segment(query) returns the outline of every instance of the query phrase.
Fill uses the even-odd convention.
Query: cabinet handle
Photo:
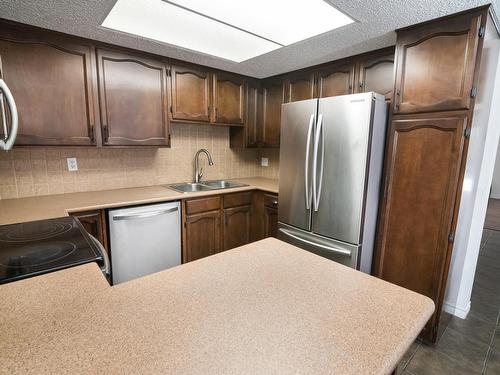
[[[274,204],[275,206],[278,205],[278,201],[276,200],[274,200],[273,202],[273,206]]]

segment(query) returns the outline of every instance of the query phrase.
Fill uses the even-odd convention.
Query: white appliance
[[[16,105],[13,97],[6,83],[0,78],[0,108],[4,139],[0,139],[0,149],[8,151],[13,147],[17,135],[18,127],[18,114]],[[8,106],[10,115],[11,125],[9,130],[7,118],[6,108],[5,103]]]
[[[180,207],[179,201],[143,206],[112,210],[108,212],[110,234],[111,268],[113,284],[117,284],[176,266],[181,264],[181,230]]]
[[[307,100],[284,104],[282,110],[280,158],[279,195],[280,202],[278,214],[279,225],[278,238],[315,253],[362,271],[370,273],[371,268],[384,151],[387,105],[383,96],[374,92]]]

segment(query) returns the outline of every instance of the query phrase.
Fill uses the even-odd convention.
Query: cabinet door
[[[168,103],[167,92],[167,68],[163,62],[148,59],[138,56],[103,50],[98,50],[99,88],[101,108],[101,121],[103,133],[103,145],[169,145]]]
[[[337,64],[320,69],[317,73],[317,96],[320,98],[327,97],[350,94],[353,92],[354,74],[354,63],[346,63],[344,64]]]
[[[481,24],[481,17],[466,15],[426,26],[416,30],[412,29],[398,33],[397,47],[396,90],[394,113],[410,113],[466,109],[470,108],[471,100],[471,92],[478,48],[478,31]]]
[[[284,89],[282,81],[274,81],[270,82],[264,82],[262,90],[262,102],[261,125],[263,146],[279,147],[280,143],[281,111],[281,107],[284,100]]]
[[[356,85],[355,92],[368,92],[372,91],[384,95],[387,100],[391,100],[392,96],[394,77],[394,52],[383,56],[375,56],[360,60],[358,65],[356,79]]]
[[[467,122],[465,117],[430,117],[421,119],[395,120],[390,124],[384,194],[379,225],[378,244],[375,263],[375,274],[385,280],[425,295],[433,299],[437,307],[443,295],[446,281],[445,264],[451,246],[448,239],[452,228],[453,212],[456,195],[460,185],[459,177],[464,143],[464,132]]]
[[[172,119],[201,122],[210,122],[210,84],[209,73],[198,69],[174,66],[171,69],[171,113]]]
[[[251,205],[237,207],[224,209],[223,247],[223,249],[227,250],[250,243],[250,231],[251,209]]]
[[[186,259],[183,261],[187,262],[202,258],[220,252],[220,225],[221,217],[220,210],[218,210],[186,216],[185,225],[185,249]]]
[[[259,91],[258,84],[255,82],[246,82],[245,117],[244,127],[231,127],[230,132],[230,148],[251,148],[258,147],[260,140],[260,133],[257,119],[258,115]]]
[[[285,101],[288,102],[301,101],[299,100],[312,99],[314,96],[314,73],[310,72],[306,73],[295,74],[291,76],[286,80],[285,87]]]
[[[217,73],[213,75],[213,87],[214,109],[214,122],[226,124],[243,124],[244,120],[245,98],[245,83],[243,79],[233,75],[222,73]]]
[[[277,237],[278,225],[278,210],[275,208],[265,206],[264,211],[264,229],[265,237]]]
[[[97,210],[95,211],[89,211],[73,213],[71,215],[77,218],[83,226],[87,232],[96,238],[103,245],[105,249],[109,251],[108,248],[105,217],[103,210]]]
[[[70,38],[63,39],[28,31],[13,32],[5,30],[0,33],[0,77],[7,83],[14,97],[18,109],[19,127],[15,145],[95,145],[94,132],[95,124],[93,87],[95,75],[92,47],[73,43]]]

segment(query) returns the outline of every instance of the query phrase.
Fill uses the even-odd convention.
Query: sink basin
[[[216,189],[223,189],[241,187],[247,185],[243,184],[229,181],[221,180],[216,180],[212,181],[202,182],[202,184],[211,188]]]
[[[182,192],[195,192],[202,191],[213,190],[213,189],[207,186],[203,185],[199,183],[183,183],[179,184],[175,184],[166,186],[177,191]]]
[[[191,192],[207,191],[221,189],[235,188],[239,187],[246,186],[246,184],[242,184],[240,183],[222,180],[215,180],[213,181],[209,181],[198,183],[183,183],[179,184],[165,185],[167,187],[177,191],[186,193]]]

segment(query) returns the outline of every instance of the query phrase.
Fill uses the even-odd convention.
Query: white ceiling
[[[335,7],[355,19],[357,22],[293,45],[288,46],[240,63],[236,63],[196,52],[142,38],[128,35],[100,27],[116,0],[0,0],[0,17],[62,32],[157,54],[259,78],[262,78],[372,50],[393,45],[396,37],[394,30],[403,27],[493,2],[497,15],[500,8],[500,0],[329,0]]]

